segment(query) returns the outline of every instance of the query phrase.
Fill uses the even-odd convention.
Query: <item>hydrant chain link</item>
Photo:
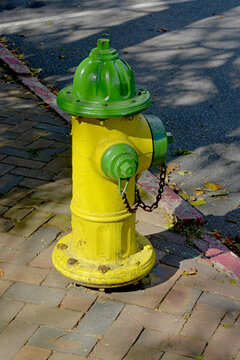
[[[126,194],[123,190],[122,195],[123,202],[126,208],[129,212],[130,213],[135,213],[138,207],[141,207],[144,211],[148,212],[152,212],[153,210],[157,208],[162,196],[164,189],[166,177],[166,169],[167,169],[165,164],[163,164],[160,168],[160,176],[159,187],[155,202],[150,206],[145,204],[142,200],[140,196],[140,193],[136,185],[135,193],[136,199],[135,203],[131,207],[127,199]]]

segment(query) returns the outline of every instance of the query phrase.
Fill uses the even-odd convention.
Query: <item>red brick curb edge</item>
[[[42,84],[35,78],[31,75],[31,71],[20,61],[7,49],[0,43],[0,58],[4,63],[8,65],[11,70],[15,73],[17,78],[26,86],[32,91],[46,103],[55,111],[62,117],[67,121],[71,123],[71,116],[63,111],[57,106],[56,99],[56,95],[52,93],[49,89]]]
[[[56,99],[56,95],[54,94],[34,77],[31,74],[30,70],[7,49],[0,43],[0,59],[15,73],[17,78],[43,101],[48,104],[51,108],[67,121],[71,124],[71,116],[63,111],[57,106]],[[214,238],[206,234],[202,237],[204,241],[198,240],[193,240],[195,244],[205,255],[209,260],[224,272],[236,280],[240,281],[240,259]],[[165,186],[161,202],[161,206],[168,212],[171,217],[177,219],[177,221],[185,222],[194,221],[201,224],[204,224],[203,216],[194,208],[185,201],[177,194],[168,187]],[[142,175],[139,181],[139,184],[150,197],[155,197],[157,193],[159,182],[157,178],[148,171],[145,171]]]

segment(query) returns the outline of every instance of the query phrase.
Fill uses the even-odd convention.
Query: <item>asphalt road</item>
[[[41,77],[45,83],[53,88],[61,88],[72,82],[76,66],[87,56],[99,37],[109,36],[112,45],[134,70],[136,82],[148,88],[152,95],[153,103],[147,112],[160,116],[168,130],[174,134],[174,142],[170,147],[168,160],[180,164],[180,170],[190,171],[184,175],[173,173],[172,180],[190,195],[194,196],[194,190],[199,187],[204,188],[204,183],[208,182],[220,184],[229,194],[224,196],[210,197],[208,191],[201,195],[207,203],[198,207],[208,221],[207,228],[221,230],[225,236],[235,236],[240,234],[240,77],[240,8],[238,0],[207,0],[133,1],[63,1],[30,1],[16,0],[11,2],[3,0],[0,3],[0,31],[2,36],[25,57],[31,67],[39,69]],[[179,148],[193,151],[188,156],[172,156]],[[235,220],[236,224],[226,221],[226,219]]]

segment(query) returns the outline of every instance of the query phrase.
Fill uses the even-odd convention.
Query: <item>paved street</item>
[[[157,256],[155,265],[150,274],[135,286],[103,292],[79,286],[56,271],[52,266],[51,255],[57,239],[70,230],[70,217],[69,204],[71,197],[71,146],[70,127],[54,112],[44,105],[24,87],[13,80],[2,66],[0,72],[0,128],[1,132],[0,165],[0,216],[0,360],[150,360],[186,360],[190,359],[219,360],[240,360],[240,285],[221,271],[213,267],[211,262],[185,239],[164,227],[164,215],[156,210],[152,216],[139,211],[137,219],[137,230],[148,237],[155,248]]]
[[[203,188],[206,182],[216,183],[226,190],[227,195],[212,197],[206,192],[198,197],[205,198],[206,204],[198,207],[208,221],[206,226],[211,230],[221,230],[224,236],[239,236],[240,210],[239,167],[240,156],[239,135],[240,121],[239,117],[240,79],[239,71],[240,9],[238,0],[215,0],[211,1],[173,0],[147,2],[131,0],[107,2],[103,0],[95,2],[74,0],[70,2],[59,1],[15,1],[11,4],[4,0],[0,3],[0,31],[7,40],[29,63],[32,68],[37,69],[45,83],[53,88],[61,88],[71,82],[77,65],[85,58],[101,36],[110,36],[112,45],[133,68],[137,82],[147,87],[152,95],[153,103],[148,111],[161,117],[168,130],[174,134],[174,142],[171,146],[168,159],[179,164],[181,170],[187,170],[186,176],[174,173],[171,179],[191,196],[196,196],[194,192],[196,188]],[[184,156],[172,156],[180,148],[194,153]],[[227,218],[236,222],[227,222]]]

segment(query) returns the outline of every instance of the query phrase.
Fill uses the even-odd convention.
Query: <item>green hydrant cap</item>
[[[142,87],[136,86],[133,72],[128,64],[124,60],[120,58],[116,50],[110,47],[109,39],[102,38],[97,41],[97,47],[91,50],[89,57],[82,61],[78,67],[75,73],[73,84],[62,89],[59,93],[57,98],[57,102],[60,108],[72,115],[86,117],[105,119],[113,117],[118,117],[136,114],[148,108],[151,103],[150,95],[148,91]]]
[[[127,144],[123,143],[118,143],[109,147],[103,155],[101,162],[101,166],[104,173],[107,177],[115,180],[122,179],[127,179],[135,175],[138,168],[139,161],[138,160],[138,156],[135,149],[131,146]]]

